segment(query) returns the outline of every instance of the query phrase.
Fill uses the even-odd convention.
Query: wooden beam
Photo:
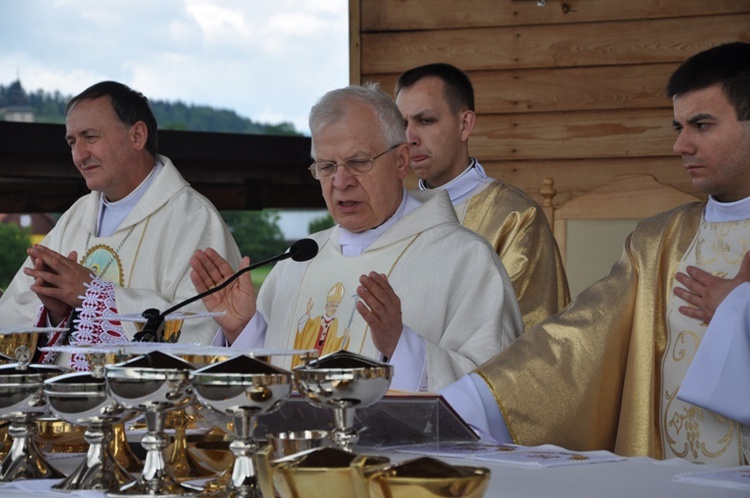
[[[310,137],[230,134],[159,130],[159,151],[171,159],[184,177],[200,192],[207,196],[220,210],[254,210],[266,208],[324,208],[319,183],[313,179],[307,170],[310,163]],[[78,198],[88,192],[82,179],[72,163],[69,148],[64,140],[64,125],[32,123],[0,122],[0,212],[63,212]]]

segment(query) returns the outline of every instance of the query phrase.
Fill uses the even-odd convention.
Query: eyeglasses
[[[388,152],[393,150],[402,144],[399,143],[392,146],[386,150],[370,158],[360,157],[355,157],[347,159],[343,163],[327,162],[315,162],[308,168],[314,178],[320,181],[332,178],[335,174],[337,167],[342,166],[346,169],[348,173],[354,176],[370,172],[372,170],[374,161]]]

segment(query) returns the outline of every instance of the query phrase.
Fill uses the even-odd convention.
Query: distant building
[[[24,122],[34,122],[34,115],[28,96],[22,86],[20,81],[18,79],[10,85],[7,97],[4,101],[0,102],[0,114],[4,114],[5,121]],[[31,235],[31,243],[39,243],[55,224],[55,220],[51,216],[41,213],[26,214],[14,213],[5,214],[0,212],[0,223],[12,223],[24,228],[30,229]]]
[[[31,234],[31,244],[40,243],[44,237],[55,225],[55,221],[50,215],[42,213],[25,214],[13,213],[0,213],[0,223],[12,223],[24,228],[29,229]]]
[[[3,112],[5,121],[24,122],[34,122],[34,114],[28,97],[19,80],[17,80],[10,85],[8,95],[4,102],[0,103],[0,112]]]

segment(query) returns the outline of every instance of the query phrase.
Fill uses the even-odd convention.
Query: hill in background
[[[149,100],[157,120],[160,129],[268,135],[301,135],[290,122],[275,124],[258,123],[239,115],[234,111],[225,109],[216,109],[208,106],[188,104],[178,101]],[[18,80],[7,86],[0,85],[0,119],[5,115],[4,109],[24,109],[31,113],[34,122],[64,124],[64,107],[73,95],[62,95],[59,91],[51,92],[40,90],[33,92],[26,92]]]

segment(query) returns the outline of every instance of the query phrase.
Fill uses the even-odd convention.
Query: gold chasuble
[[[561,257],[547,219],[539,206],[517,189],[498,180],[494,180],[478,193],[467,200],[455,206],[460,223],[484,237],[493,247],[503,263],[513,285],[523,317],[524,325],[527,330],[539,322],[564,308],[570,300],[569,289]]]
[[[309,266],[305,273],[297,302],[292,315],[301,318],[288,333],[286,349],[317,349],[322,355],[342,349],[374,358],[379,354],[372,341],[367,324],[356,310],[355,305],[357,300],[356,289],[359,285],[359,277],[364,273],[372,271],[389,275],[404,251],[417,236],[412,236],[391,245],[367,252],[358,257],[337,257],[337,253],[332,244],[325,244]],[[291,357],[286,357],[283,368],[290,368]],[[316,302],[322,303],[316,309]]]
[[[677,399],[679,388],[707,329],[707,324],[685,316],[677,309],[685,302],[673,296],[671,300],[668,315],[667,349],[662,361],[661,412],[660,422],[663,441],[665,458],[679,457],[697,462],[728,466],[738,466],[743,464],[740,424],[703,408]],[[679,271],[685,273],[688,265],[695,266],[722,278],[735,276],[744,255],[750,248],[750,220],[726,222],[707,222],[702,219],[697,236],[679,267]]]
[[[657,458],[665,458],[663,443],[668,435],[662,433],[662,397],[667,387],[662,372],[664,356],[669,344],[667,317],[672,298],[676,272],[696,236],[706,203],[691,203],[642,221],[628,238],[622,255],[609,274],[581,293],[566,309],[523,334],[511,347],[476,370],[493,392],[515,442],[526,445],[550,443],[576,450],[606,449],[622,455],[645,455]]]

